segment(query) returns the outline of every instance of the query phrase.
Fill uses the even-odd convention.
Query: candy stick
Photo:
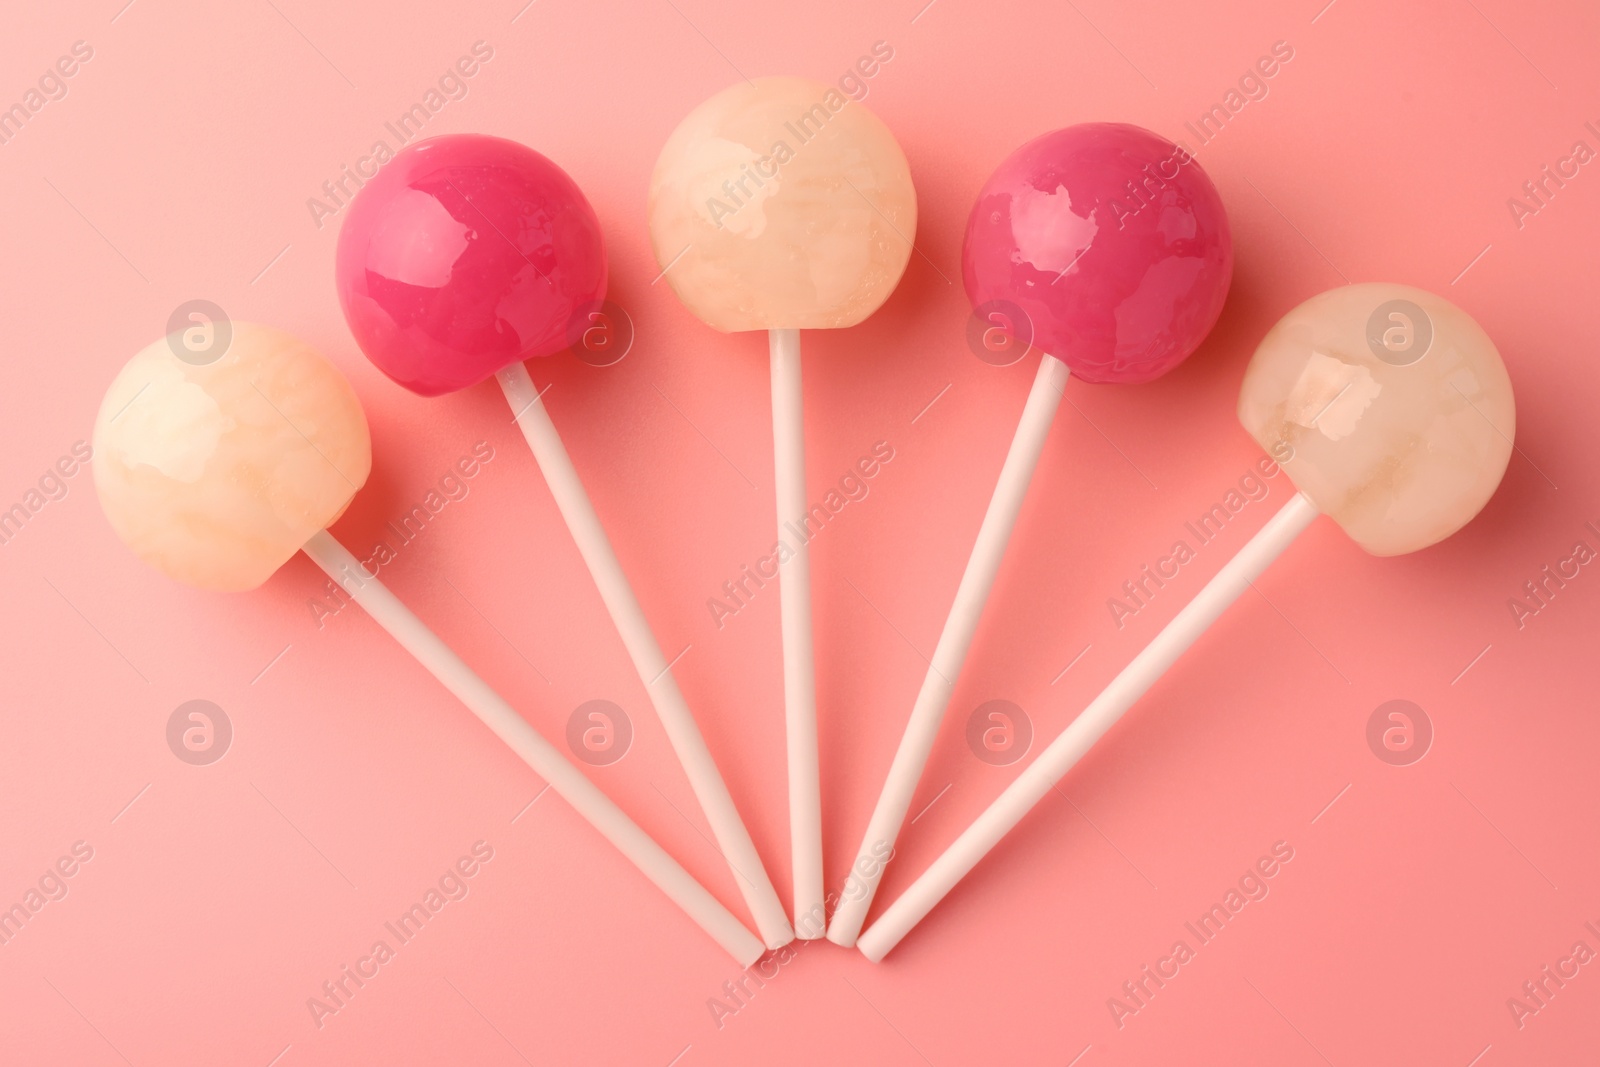
[[[872,816],[847,885],[827,931],[829,939],[848,948],[855,943],[876,890],[886,856],[894,846],[935,741],[1026,494],[1070,372],[1063,362],[1044,354],[950,610]]]
[[[597,218],[575,182],[550,160],[518,143],[477,135],[453,135],[424,140],[402,150],[353,199],[340,233],[337,272],[341,302],[357,342],[377,366],[397,382],[425,396],[463,389],[495,375],[586,564],[767,947],[776,949],[794,938],[788,919],[734,802],[523,361],[561,351],[587,326],[606,293],[606,257]]]
[[[1272,519],[1049,746],[999,796],[878,919],[857,942],[862,953],[875,962],[881,960],[1051,789],[1270,563],[1317,516],[1316,507],[1302,494],[1297,494]]]
[[[963,277],[977,316],[1022,344],[1044,349],[1040,366],[953,603],[827,934],[844,947],[855,943],[892,853],[951,699],[1071,369],[1083,382],[1147,382],[1177,365],[1196,349],[1220,314],[1232,274],[1231,238],[1221,199],[1205,173],[1174,144],[1135,126],[1089,123],[1056,131],[1029,142],[1001,164],[979,194],[969,217],[963,252]],[[1132,188],[1142,188],[1145,200],[1130,199]]]
[[[616,627],[676,751],[726,859],[735,874],[769,949],[780,947],[794,938],[781,904],[725,784],[596,513],[524,364],[520,361],[500,370],[496,376]]]
[[[779,539],[794,538],[793,554],[779,569],[788,792],[793,863],[795,921],[801,938],[815,939],[822,930],[824,913],[820,774],[817,729],[809,547],[807,541],[786,531],[803,530],[807,521],[800,335],[794,328],[769,330],[777,524]]]
[[[765,954],[765,946],[587,777],[553,747],[374,576],[367,574],[355,557],[324,530],[313,536],[302,549],[392,636],[584,818],[743,966],[748,966]]]
[[[885,126],[860,104],[848,101],[833,87],[796,78],[763,78],[733,86],[700,105],[675,128],[660,154],[651,181],[649,211],[652,244],[663,275],[688,308],[711,327],[724,332],[768,330],[771,361],[785,713],[795,921],[798,937],[821,938],[827,922],[823,880],[819,768],[810,602],[809,526],[804,474],[799,330],[853,326],[885,302],[908,265],[916,223],[915,194],[904,155]]]
[[[251,324],[233,324],[230,347],[209,362],[193,363],[164,339],[142,350],[123,368],[106,393],[95,428],[95,480],[101,503],[113,528],[138,555],[176,579],[208,590],[241,591],[257,587],[302,549],[544,779],[743,966],[761,957],[764,945],[578,770],[549,744],[325,530],[346,508],[371,469],[370,439],[358,399],[338,371],[314,350],[278,330]]]
[[[1241,422],[1292,478],[1299,491],[1153,640],[859,939],[858,949],[878,962],[982,859],[1323,509],[1366,551],[1383,556],[1415,551],[1449,536],[1476,515],[1498,486],[1511,453],[1515,414],[1509,377],[1491,340],[1467,314],[1434,294],[1392,284],[1365,284],[1329,291],[1290,311],[1263,340],[1247,372],[1239,404]]]

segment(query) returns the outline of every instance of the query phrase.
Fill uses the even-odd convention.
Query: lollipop
[[[439,395],[496,377],[582,555],[769,949],[794,938],[783,909],[708,748],[523,361],[569,348],[573,327],[599,308],[606,287],[606,259],[597,217],[575,182],[549,159],[518,143],[480,135],[450,135],[422,141],[401,151],[355,197],[339,234],[336,283],[346,318],[362,350],[390,378],[422,395]]]
[[[1395,284],[1360,284],[1325,292],[1292,310],[1268,333],[1254,355],[1243,384],[1238,410],[1244,426],[1290,476],[1299,491],[879,919],[860,937],[859,947],[872,961],[880,960],[1030,810],[1321,511],[1333,518],[1361,547],[1378,556],[1416,551],[1445,538],[1469,521],[1488,502],[1503,474],[1511,452],[1515,413],[1510,381],[1492,341],[1469,315],[1437,295]]]
[[[672,132],[656,164],[649,193],[649,223],[655,255],[677,296],[702,320],[720,332],[769,331],[777,509],[780,549],[780,594],[795,920],[801,938],[820,937],[825,920],[810,593],[799,330],[848,327],[861,322],[888,298],[908,263],[916,226],[915,194],[904,155],[883,122],[834,88],[798,78],[766,78],[735,85],[701,104]]]
[[[1025,144],[1000,165],[980,192],[969,217],[963,252],[964,285],[980,319],[1044,353],[950,611],[828,931],[829,940],[848,947],[856,941],[930,754],[1070,373],[1087,382],[1139,383],[1151,380],[1179,364],[1196,349],[1219,316],[1232,277],[1231,237],[1224,207],[1210,180],[1187,153],[1151,132],[1129,125],[1096,123],[1059,129]]]
[[[175,578],[205,589],[240,592],[259,585],[302,549],[580,814],[744,966],[763,955],[763,944],[573,765],[563,757],[327,532],[367,478],[371,463],[370,439],[361,406],[347,382],[321,355],[294,338],[270,327],[234,323],[232,341],[223,357],[200,366],[180,359],[164,339],[137,353],[113,381],[100,408],[94,432],[96,488],[111,526],[139,557]]]

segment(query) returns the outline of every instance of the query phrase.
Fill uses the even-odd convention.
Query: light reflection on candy
[[[1509,377],[1492,342],[1470,315],[1434,294],[1398,284],[1363,284],[1322,293],[1286,314],[1259,345],[1246,376],[1238,410],[1247,430],[1281,463],[1299,490],[1088,706],[859,938],[858,948],[878,962],[1026,815],[1177,659],[1316,517],[1321,504],[1367,549],[1382,556],[1426,547],[1456,531],[1480,511],[1502,479],[1512,448],[1515,413]]]
[[[1366,550],[1379,556],[1412,552],[1445,538],[1469,521],[1493,494],[1510,459],[1516,414],[1509,378],[1492,341],[1468,314],[1436,295],[1406,286],[1364,283],[1322,293],[1289,312],[1261,342],[1245,376],[1239,403],[1239,420],[1304,493]]]

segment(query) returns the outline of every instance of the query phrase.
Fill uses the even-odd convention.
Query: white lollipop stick
[[[314,535],[302,550],[336,582],[431,673],[578,812],[743,966],[748,966],[765,954],[763,943],[571,763],[554,748],[362,565],[326,530]]]
[[[768,948],[777,948],[793,940],[793,933],[779,899],[723,779],[625,575],[583,485],[523,363],[517,361],[497,373],[501,387],[639,675],[715,837]]]
[[[939,730],[1062,396],[1070,371],[1062,361],[1044,353],[953,602],[861,846],[828,929],[828,939],[847,948],[855,944],[900,831]]]
[[[780,564],[780,599],[785,707],[787,767],[793,874],[793,903],[797,935],[803,939],[821,938],[827,922],[823,884],[821,811],[808,537],[805,532],[807,514],[800,337],[798,329],[769,330],[775,469],[775,489],[779,539],[793,550],[791,556]]]
[[[1297,493],[1151,642],[888,909],[858,940],[859,951],[877,963],[980,861],[1148,689],[1319,513],[1315,505],[1302,493]]]

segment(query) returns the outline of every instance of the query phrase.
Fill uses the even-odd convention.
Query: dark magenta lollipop
[[[1093,123],[1052,131],[1020,147],[998,167],[981,191],[970,215],[963,250],[963,279],[970,300],[979,311],[1000,310],[995,323],[1067,364],[1084,381],[1138,383],[1156,378],[1190,356],[1217,321],[1230,284],[1233,258],[1229,221],[1215,186],[1189,153],[1151,132],[1127,124]]]
[[[473,385],[512,363],[561,351],[571,344],[570,331],[586,310],[597,309],[606,292],[607,264],[598,218],[575,182],[551,160],[519,143],[483,135],[459,134],[426,139],[402,150],[356,194],[337,241],[336,283],[344,313],[357,342],[373,363],[398,383],[421,395],[437,395]]]

